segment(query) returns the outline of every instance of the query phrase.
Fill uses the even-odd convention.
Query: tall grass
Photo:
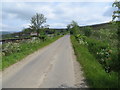
[[[118,74],[114,72],[109,73],[111,74],[105,72],[105,71],[99,63],[95,58],[89,51],[88,48],[83,45],[80,45],[77,41],[74,36],[71,36],[71,39],[75,53],[77,57],[77,59],[80,63],[82,66],[84,73],[85,76],[90,88],[117,88],[119,85],[118,80],[119,82],[118,78]]]

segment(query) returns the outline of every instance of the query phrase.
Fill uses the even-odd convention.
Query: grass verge
[[[118,83],[119,79],[118,81],[118,74],[114,72],[109,73],[111,74],[106,73],[102,67],[99,63],[95,58],[84,45],[80,45],[77,41],[74,36],[71,36],[71,41],[76,55],[77,59],[82,66],[84,72],[84,76],[85,76],[90,88],[117,88],[119,86]]]
[[[21,44],[20,48],[21,46],[21,51],[19,52],[13,53],[7,56],[3,56],[2,59],[2,68],[1,66],[0,70],[3,70],[13,64],[21,60],[27,56],[28,55],[36,51],[41,48],[43,48],[43,47],[48,45],[61,37],[62,36],[58,36],[56,37],[55,37],[51,39],[46,40],[46,41],[31,45],[29,44],[24,43],[22,44]]]

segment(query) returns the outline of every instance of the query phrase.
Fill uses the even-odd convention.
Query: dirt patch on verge
[[[73,53],[73,59],[74,57],[73,62],[74,67],[75,79],[75,87],[78,88],[89,88],[85,78],[83,75],[82,67],[81,67],[79,62],[78,62],[74,53],[74,50]]]

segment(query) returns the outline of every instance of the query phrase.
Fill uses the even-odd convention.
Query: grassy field
[[[16,46],[14,46],[13,42],[12,44],[13,46],[11,50],[11,45],[6,46],[5,50],[7,47],[8,51],[7,49],[6,52],[7,50],[6,55],[2,55],[2,68],[1,66],[0,71],[2,69],[3,70],[9,66],[21,60],[27,56],[28,55],[41,48],[42,48],[47,45],[53,42],[62,36],[58,36],[56,37],[50,38],[43,42],[44,41],[36,40],[38,41],[34,40],[36,41],[30,41],[32,40],[20,42],[18,44],[16,43],[15,42]],[[15,51],[16,50],[18,51]]]
[[[92,88],[114,88],[118,87],[118,80],[119,82],[118,78],[118,74],[114,72],[109,73],[111,74],[105,72],[104,68],[102,68],[101,64],[97,61],[95,57],[89,52],[88,48],[84,45],[80,45],[77,40],[76,40],[74,36],[71,36],[71,39],[74,49],[77,59],[80,63],[82,66],[84,73],[85,76],[88,83],[91,89]]]

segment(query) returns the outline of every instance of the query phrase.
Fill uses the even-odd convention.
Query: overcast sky
[[[85,25],[89,25],[102,23],[111,21],[112,17],[112,13],[114,9],[112,6],[112,3],[114,2],[18,2],[5,2],[3,3],[2,4],[2,23],[0,23],[1,26],[3,31],[20,31],[24,28],[28,27],[28,26],[30,23],[30,18],[37,13],[41,13],[44,14],[47,19],[47,23],[46,24],[50,25],[51,28],[64,28],[73,20],[77,22],[80,26]]]

